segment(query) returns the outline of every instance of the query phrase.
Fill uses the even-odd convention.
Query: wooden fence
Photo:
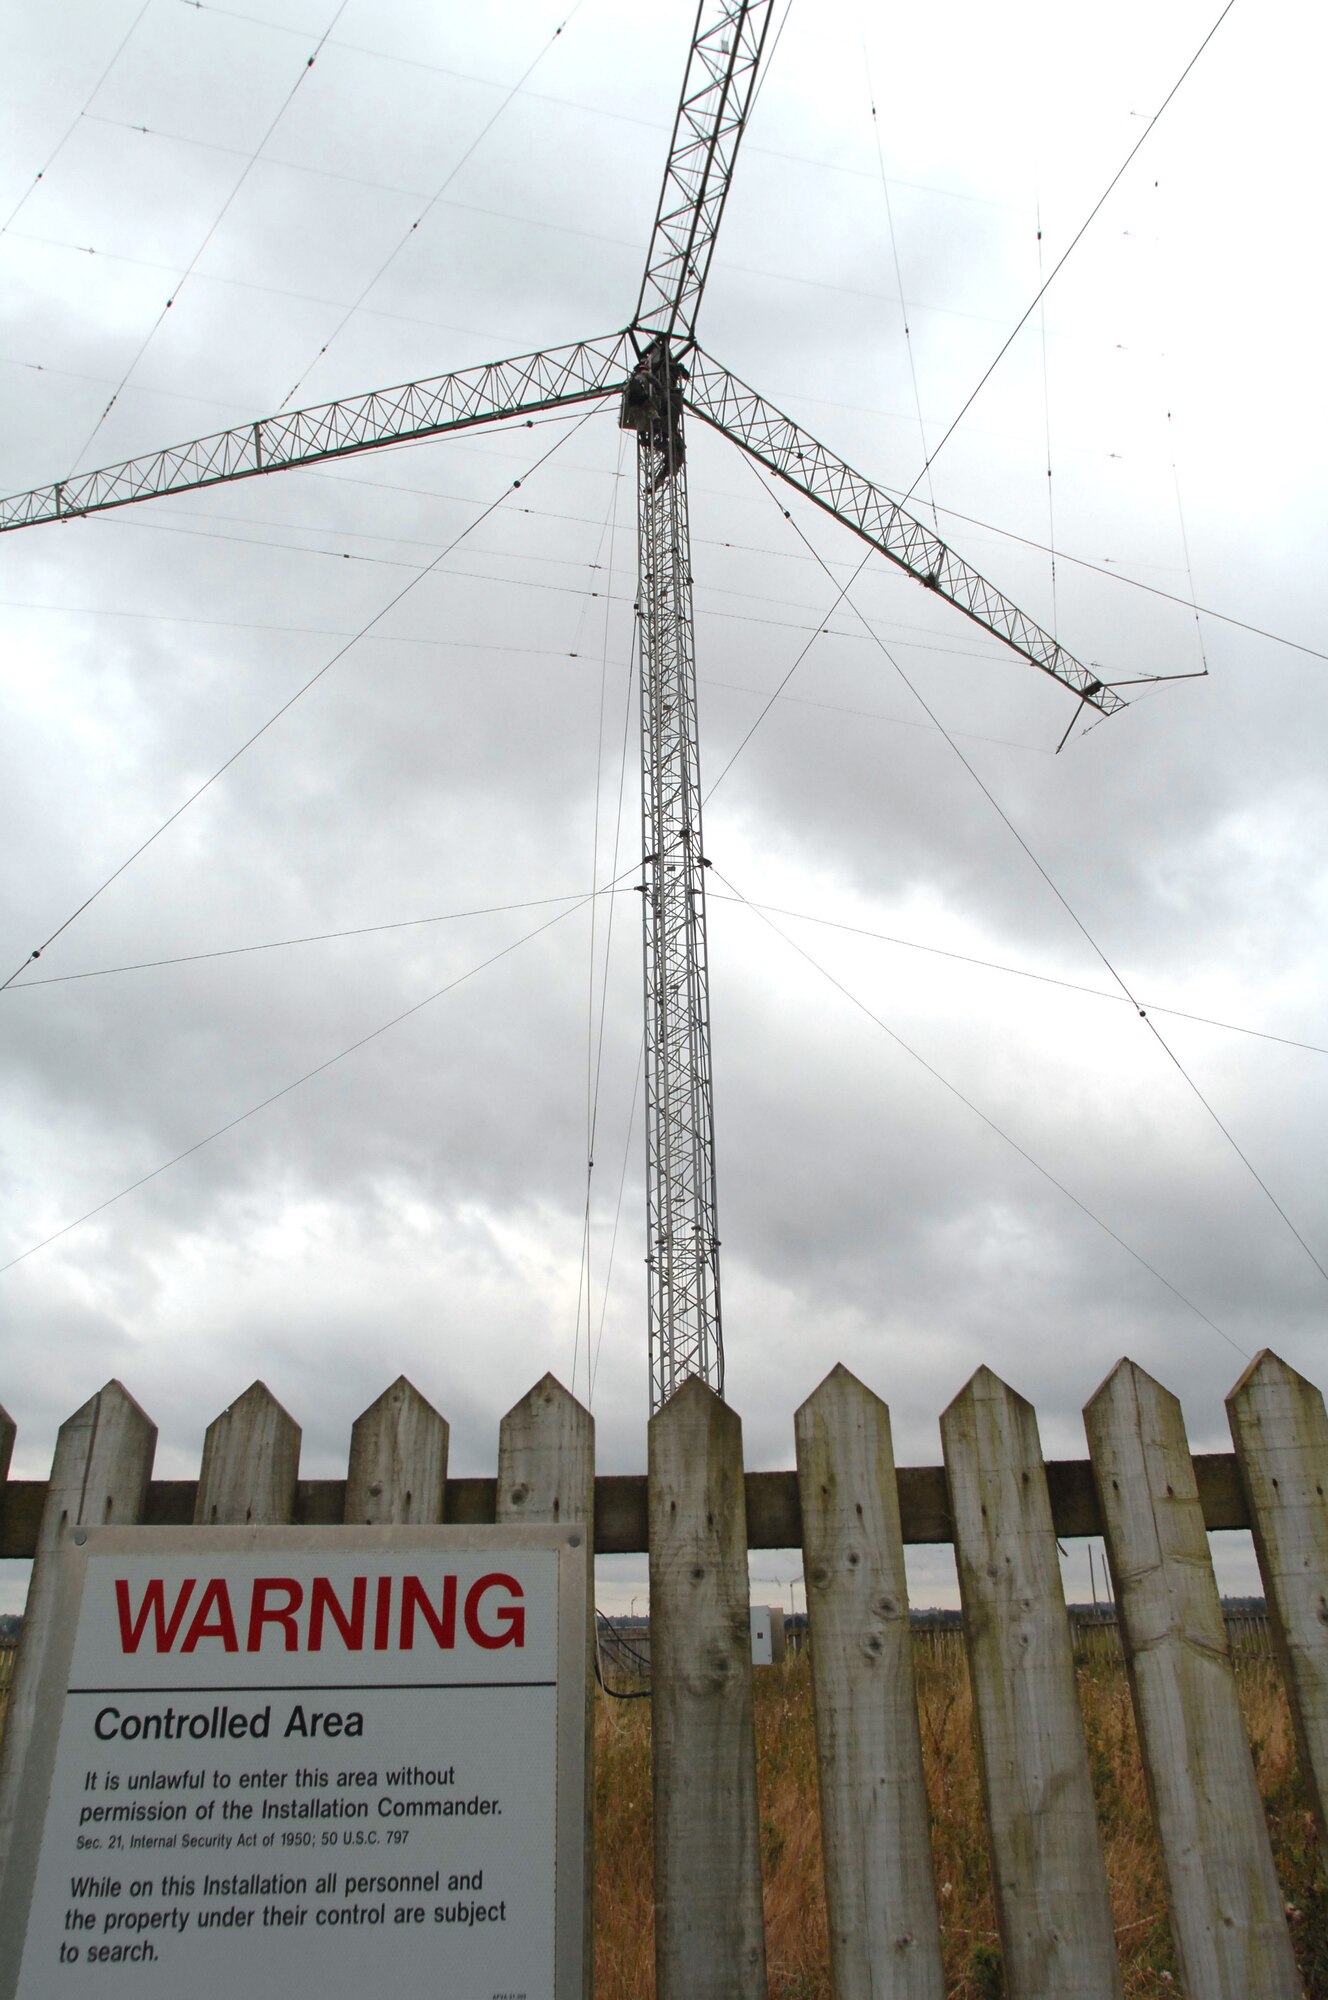
[[[904,1570],[905,1542],[954,1542],[1005,1979],[1009,2000],[1106,2000],[1122,1994],[1057,1553],[1057,1536],[1103,1536],[1165,1874],[1181,1990],[1195,2000],[1293,2000],[1300,1990],[1239,1705],[1206,1531],[1250,1526],[1320,1842],[1328,1857],[1328,1419],[1318,1390],[1264,1351],[1227,1398],[1235,1453],[1191,1456],[1178,1401],[1129,1360],[1120,1363],[1085,1408],[1090,1460],[1044,1463],[1032,1406],[983,1368],[942,1416],[943,1468],[895,1468],[887,1407],[843,1368],[836,1368],[795,1415],[796,1472],[744,1474],[739,1416],[693,1380],[650,1422],[647,1477],[595,1477],[592,1417],[548,1376],[501,1423],[496,1479],[449,1479],[447,1422],[402,1378],[353,1425],[345,1481],[299,1480],[299,1427],[258,1382],[208,1427],[198,1481],[152,1480],[156,1427],[118,1383],[108,1384],[61,1427],[49,1482],[7,1482],[0,1507],[0,1555],[35,1557],[0,1771],[0,1866],[14,1835],[13,1804],[47,1649],[54,1551],[78,1523],[588,1522],[597,1552],[650,1552],[657,1988],[660,2000],[758,2000],[766,1989],[748,1607],[748,1548],[802,1547],[808,1604],[833,1988],[838,2000],[941,2000],[944,1991]],[[15,1427],[0,1411],[0,1484],[8,1467]]]

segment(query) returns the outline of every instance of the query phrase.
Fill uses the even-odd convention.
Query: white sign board
[[[283,2000],[325,2000],[328,1993],[389,1993],[397,2000],[570,2000],[581,1993],[587,1549],[576,1529],[89,1529],[70,1541],[57,1620],[53,1683],[43,1690],[0,1921],[8,1945],[0,1971],[3,2000],[129,2000],[281,1995]]]

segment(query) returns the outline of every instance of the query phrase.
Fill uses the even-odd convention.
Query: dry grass
[[[770,2000],[830,2000],[809,1666],[798,1658],[756,1676],[756,1715]],[[999,2000],[1003,1986],[972,1732],[968,1678],[961,1652],[919,1658],[919,1707],[933,1825],[933,1852],[949,2000]],[[1132,2000],[1178,1992],[1165,1899],[1125,1676],[1117,1665],[1093,1664],[1080,1672],[1080,1692],[1126,1991]],[[597,1716],[597,1987],[606,2000],[650,2000],[654,1993],[649,1704],[600,1699]],[[1241,1696],[1308,2000],[1328,2000],[1328,1903],[1313,1825],[1301,1785],[1282,1684],[1273,1663],[1256,1660],[1240,1667]]]

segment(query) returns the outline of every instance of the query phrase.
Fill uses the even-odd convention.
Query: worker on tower
[[[627,378],[620,414],[620,428],[633,429],[663,456],[653,482],[656,489],[684,464],[685,448],[682,427],[681,389],[688,371],[670,356],[661,338],[656,338],[646,347]]]

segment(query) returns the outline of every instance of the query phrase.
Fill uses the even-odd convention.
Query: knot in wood
[[[849,1567],[857,1567],[861,1561],[861,1553],[855,1549],[851,1549],[847,1551],[846,1560]]]
[[[510,1503],[515,1506],[523,1506],[529,1496],[529,1488],[524,1484],[519,1484],[510,1490]]]
[[[698,1564],[692,1566],[689,1573],[692,1583],[698,1583],[704,1579],[706,1573],[704,1566]]]

